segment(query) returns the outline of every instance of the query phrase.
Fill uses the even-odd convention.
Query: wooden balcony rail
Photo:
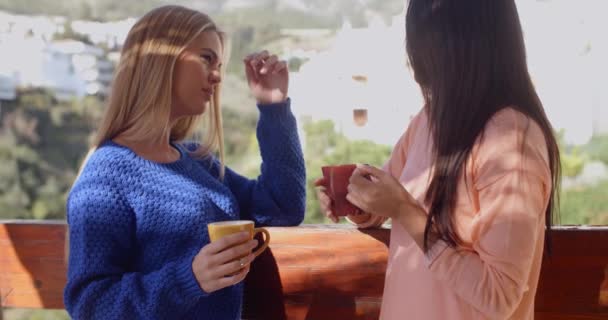
[[[271,235],[271,247],[256,260],[246,281],[244,315],[248,319],[284,319],[305,320],[377,319],[381,302],[390,231],[386,229],[358,230],[352,226],[307,225],[293,228],[269,228]],[[608,227],[581,228],[561,227],[554,232],[554,252],[552,257],[544,259],[536,302],[536,319],[545,320],[593,320],[608,319]],[[63,308],[62,293],[65,281],[64,248],[65,224],[61,222],[23,221],[0,221],[0,296],[3,307],[32,308]]]

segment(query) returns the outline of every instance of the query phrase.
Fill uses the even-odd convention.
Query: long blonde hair
[[[172,124],[170,118],[174,67],[179,56],[191,41],[203,31],[217,32],[225,55],[228,50],[226,36],[206,14],[180,6],[169,5],[153,9],[142,17],[130,30],[123,47],[110,92],[109,102],[93,143],[93,149],[104,141],[123,135],[127,140],[135,142],[152,139],[161,139],[169,134],[171,141],[180,141],[191,137],[199,122],[200,116],[185,117]],[[220,96],[221,88],[219,83],[210,102],[210,107],[203,117],[208,119],[200,146],[193,154],[198,157],[203,157],[218,151],[221,166],[220,177],[224,176],[224,151]]]
[[[130,30],[123,47],[120,60],[115,72],[108,104],[92,145],[81,166],[76,181],[80,175],[90,156],[101,143],[122,134],[130,141],[139,142],[150,139],[161,140],[169,131],[170,141],[181,141],[191,136],[199,122],[199,116],[186,117],[171,125],[170,118],[174,67],[179,56],[193,39],[204,31],[218,32],[224,55],[223,59],[227,61],[229,54],[229,43],[226,36],[206,14],[180,6],[169,5],[156,8],[144,15]],[[204,157],[218,151],[220,166],[220,179],[223,179],[225,171],[223,133],[220,100],[221,85],[218,84],[211,100],[210,107],[203,118],[208,118],[205,132],[199,148],[191,153],[196,157]],[[66,227],[65,256],[66,264],[69,254],[69,229]]]

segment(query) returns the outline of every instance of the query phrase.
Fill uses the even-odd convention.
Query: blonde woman
[[[166,6],[150,11],[134,25],[127,38],[117,70],[108,107],[98,133],[95,145],[69,195],[67,207],[70,236],[68,278],[64,297],[66,309],[75,319],[240,319],[243,284],[253,258],[251,254],[240,260],[235,258],[251,251],[257,245],[255,240],[246,242],[246,235],[238,234],[210,244],[206,225],[211,221],[249,219],[260,225],[296,225],[302,222],[305,205],[305,167],[288,96],[288,71],[284,62],[265,52],[250,55],[245,59],[246,75],[252,95],[256,98],[260,112],[257,133],[263,161],[261,176],[254,180],[246,179],[224,166],[219,95],[225,46],[224,35],[205,14],[178,6]],[[202,143],[185,143],[203,113],[208,120]]]

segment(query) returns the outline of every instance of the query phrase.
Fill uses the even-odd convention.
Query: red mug
[[[347,186],[348,188],[350,178],[353,172],[356,168],[356,164],[343,164],[345,165],[323,166],[322,168],[323,178],[320,184],[326,187],[327,193],[331,200],[332,200],[331,209],[334,215],[339,216],[355,215],[363,213],[361,212],[363,211],[351,203],[346,199],[348,193]]]

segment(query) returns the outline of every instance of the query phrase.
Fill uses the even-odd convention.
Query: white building
[[[389,27],[376,17],[367,28],[352,28],[346,23],[335,35],[329,48],[319,51],[296,48],[287,51],[285,57],[300,56],[308,60],[297,73],[293,74],[290,89],[294,110],[298,115],[313,119],[332,119],[343,133],[352,139],[367,138],[379,143],[393,144],[407,125],[411,116],[422,107],[422,99],[417,85],[406,67],[404,43],[405,38],[404,13],[394,18]],[[608,133],[608,46],[608,39],[605,35],[608,23],[603,14],[608,7],[608,2],[604,0],[588,0],[584,5],[566,0],[542,1],[517,0],[526,41],[530,72],[549,118],[556,129],[565,129],[566,142],[570,144],[584,144],[595,134]],[[365,127],[356,127],[352,120],[352,110],[358,108],[368,108],[369,120]],[[325,39],[327,35],[316,30],[301,30],[301,38],[317,33],[319,39]],[[368,80],[366,84],[354,81],[352,76],[365,76]],[[283,34],[297,36],[298,32],[291,30]]]
[[[71,23],[71,27],[74,32],[85,35],[90,39],[92,43],[99,45],[104,44],[107,48],[114,49],[120,47],[124,44],[129,31],[136,22],[136,18],[129,18],[119,21],[105,22],[83,21],[78,20]]]
[[[6,74],[0,69],[0,100],[15,100],[17,97],[17,84],[13,74]]]
[[[79,80],[79,87],[78,96],[89,95],[98,95],[103,96],[107,95],[109,86],[113,75],[113,64],[105,57],[105,53],[103,49],[72,40],[53,42],[50,46],[52,51],[69,57],[73,72]]]
[[[60,41],[52,41],[55,33],[62,33],[66,19],[61,17],[26,16],[0,12],[0,51],[2,55],[0,62],[0,99],[13,99],[19,90],[44,88],[54,93],[57,99],[66,99],[88,95],[103,95],[107,94],[109,84],[112,78],[113,64],[105,58],[105,52],[100,48],[72,40]],[[106,28],[105,33],[130,28],[125,21],[113,24],[116,28],[96,25],[97,29]],[[122,33],[116,32],[115,39],[119,38]]]
[[[309,61],[302,66],[299,72],[293,74],[291,79],[290,94],[293,98],[293,109],[297,116],[311,120],[331,119],[336,125],[338,130],[351,139],[365,139],[392,146],[405,130],[411,118],[422,106],[422,97],[416,84],[406,66],[405,59],[403,16],[396,16],[389,27],[379,19],[372,21],[368,28],[353,28],[346,22],[336,34],[332,44],[328,50],[320,52],[309,51],[305,53]],[[353,109],[367,109],[368,122],[362,127],[357,126],[353,120]]]
[[[25,37],[25,36],[38,38],[46,41],[50,41],[56,33],[62,33],[64,30],[64,25],[66,21],[65,17],[49,16],[31,16],[11,14],[0,10],[0,34],[9,34],[17,36]]]
[[[24,38],[21,36],[7,36],[0,38],[0,51],[3,52],[3,58],[0,64],[0,69],[3,74],[11,77],[11,82],[15,83],[17,89],[42,88],[48,88],[56,92],[59,96],[70,95],[76,95],[75,85],[76,81],[76,77],[71,77],[69,71],[69,62],[68,57],[49,51],[46,42],[38,38]]]
[[[9,79],[2,80],[3,90],[9,90],[13,85],[17,89],[31,89],[44,88],[54,93],[57,99],[68,99],[74,97],[82,97],[86,95],[105,95],[112,76],[113,66],[104,56],[103,50],[77,41],[64,41],[48,43],[38,38],[24,38],[20,36],[5,36],[0,38],[0,50],[3,54],[3,58],[0,62],[0,74]]]

